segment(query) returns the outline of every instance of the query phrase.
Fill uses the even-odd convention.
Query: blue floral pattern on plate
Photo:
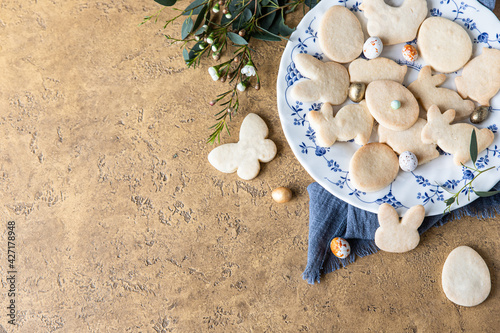
[[[313,178],[334,195],[353,205],[376,213],[379,205],[383,203],[391,204],[401,214],[412,206],[419,204],[424,205],[427,215],[441,214],[446,206],[443,202],[451,195],[447,192],[458,192],[475,174],[470,170],[453,164],[451,155],[444,153],[437,159],[419,167],[414,172],[408,173],[400,172],[395,181],[384,190],[368,193],[356,189],[351,182],[349,174],[349,162],[352,155],[359,147],[353,142],[338,142],[329,148],[319,147],[316,143],[316,135],[305,117],[310,110],[320,110],[321,103],[307,103],[295,100],[290,95],[290,88],[299,80],[304,79],[292,60],[297,53],[307,53],[323,61],[327,61],[318,44],[318,27],[323,13],[332,5],[339,5],[347,7],[359,18],[362,23],[366,21],[359,7],[361,1],[345,0],[323,0],[305,16],[290,39],[283,54],[278,75],[278,108],[282,125],[288,141],[297,158]],[[463,2],[452,0],[428,0],[429,16],[440,16],[455,21],[466,29],[474,43],[474,56],[479,55],[483,47],[500,48],[500,23],[493,13],[474,0]],[[393,59],[399,64],[408,66],[408,73],[404,83],[405,86],[416,79],[421,68],[426,65],[422,58],[410,63],[403,59],[401,53],[402,44],[384,47],[383,56]],[[500,165],[500,140],[496,134],[494,144],[479,155],[476,166],[480,169]],[[475,179],[473,185],[477,191],[487,191],[500,180],[500,166]],[[495,134],[498,130],[500,115],[500,99],[498,95],[491,100],[490,117],[477,127],[489,127]],[[453,80],[460,72],[447,75],[448,79],[443,86],[455,90]],[[462,206],[469,202],[466,198],[469,194],[469,187],[461,193],[459,202]],[[471,200],[478,198],[471,192]],[[417,44],[418,40],[412,40],[410,44]],[[460,207],[453,205],[452,210]],[[336,106],[337,111],[342,106]]]

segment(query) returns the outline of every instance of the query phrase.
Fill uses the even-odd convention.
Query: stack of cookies
[[[440,156],[437,147],[452,155],[455,164],[460,165],[470,160],[470,140],[473,129],[477,135],[478,153],[493,143],[494,135],[489,129],[478,129],[467,122],[456,123],[468,119],[477,106],[487,107],[500,88],[500,50],[484,48],[480,56],[472,58],[472,42],[468,34],[461,26],[450,20],[440,17],[426,17],[428,12],[426,0],[407,0],[399,7],[388,6],[383,0],[365,0],[360,7],[367,20],[367,32],[371,37],[365,41],[361,23],[349,9],[341,6],[333,6],[323,16],[318,32],[319,44],[323,53],[333,61],[323,62],[310,55],[301,53],[293,59],[297,68],[306,79],[300,81],[292,87],[291,94],[295,99],[305,102],[323,102],[321,110],[308,112],[307,119],[316,133],[316,143],[323,147],[329,147],[337,141],[353,141],[360,146],[352,157],[349,169],[351,180],[358,190],[368,192],[379,191],[388,185],[398,176],[400,160],[397,155],[414,156],[419,166]],[[407,66],[402,66],[390,59],[379,57],[384,45],[392,45],[414,40],[417,36],[419,53],[427,65],[421,69],[418,78],[407,87],[402,85],[407,72]],[[446,79],[446,73],[455,72],[463,68],[462,75],[456,78],[456,90],[439,87]],[[402,51],[405,57],[417,58],[417,50],[411,45],[406,45]],[[343,104],[349,97],[354,104],[347,104],[334,114],[334,106]]]

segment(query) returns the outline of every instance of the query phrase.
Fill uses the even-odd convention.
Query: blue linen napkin
[[[494,9],[496,0],[477,0],[489,9],[492,10]]]
[[[326,274],[355,261],[355,256],[363,257],[379,250],[374,242],[375,231],[379,226],[377,214],[366,211],[355,207],[334,196],[317,183],[312,183],[307,188],[310,196],[309,219],[309,237],[307,266],[302,276],[310,284],[319,283],[321,274]],[[479,198],[468,205],[460,208],[449,214],[430,216],[425,218],[418,230],[420,235],[432,227],[436,227],[463,216],[471,216],[481,218],[494,217],[500,210],[500,193],[491,197]],[[330,242],[335,237],[340,237],[348,240],[351,247],[351,254],[345,259],[340,259],[334,256],[330,249]],[[500,190],[500,181],[490,190],[494,191]]]

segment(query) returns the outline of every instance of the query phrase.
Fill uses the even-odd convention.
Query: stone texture
[[[137,25],[160,7],[151,0],[53,1],[1,0],[0,7],[0,185],[1,232],[0,271],[2,278],[0,332],[267,332],[320,331],[359,332],[493,332],[499,325],[500,217],[481,221],[467,217],[425,234],[416,250],[403,254],[377,253],[323,278],[320,285],[310,286],[300,277],[306,263],[308,232],[308,196],[305,188],[312,180],[293,156],[283,134],[276,109],[275,80],[284,43],[257,43],[256,64],[262,74],[262,90],[245,93],[240,114],[230,123],[235,133],[247,112],[256,112],[264,118],[279,149],[276,159],[262,167],[260,175],[252,181],[241,181],[234,175],[221,174],[209,165],[207,156],[212,147],[205,143],[215,111],[207,103],[226,87],[209,79],[206,62],[198,69],[186,69],[178,45],[170,45],[163,36],[162,23]],[[476,308],[460,308],[447,300],[440,286],[441,269],[448,253],[458,245],[470,245],[484,257],[492,275],[492,292],[486,301]],[[6,322],[7,291],[6,222],[16,220],[17,311],[18,325],[14,328]],[[271,190],[282,185],[294,190],[294,198],[286,204],[273,203]],[[181,23],[175,23],[169,31],[178,37]],[[236,142],[236,135],[222,137],[223,142]],[[174,14],[167,10],[160,16],[160,22]]]

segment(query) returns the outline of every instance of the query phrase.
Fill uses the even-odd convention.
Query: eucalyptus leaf
[[[183,57],[185,61],[186,62],[190,60],[189,53],[187,49],[185,47],[183,50]]]
[[[235,33],[231,32],[227,32],[227,36],[234,44],[241,45],[245,45],[249,43],[242,37]]]
[[[193,22],[191,18],[192,17],[188,17],[184,22],[181,29],[181,39],[184,40],[191,32],[194,26]]]
[[[202,40],[200,40],[193,46],[189,52],[189,60],[191,60],[195,58],[198,53],[202,52],[199,47],[200,45],[201,44],[205,42]]]
[[[161,5],[166,6],[172,6],[178,1],[176,0],[153,0],[156,2]]]
[[[279,31],[280,35],[285,36],[290,36],[295,30],[295,28],[291,28],[289,27],[285,24],[283,16],[280,16],[280,20],[278,21],[279,25]]]
[[[449,198],[444,201],[447,206],[449,206],[454,203],[455,199],[452,197],[450,198]]]
[[[486,192],[480,191],[474,191],[474,193],[480,197],[487,197],[495,195],[499,193],[500,193],[500,191],[490,191]]]
[[[205,19],[205,14],[208,8],[208,6],[206,5],[202,7],[196,19],[194,26],[192,30],[195,31],[195,35],[198,35],[202,33],[205,29],[202,28],[198,29],[198,27],[202,26],[202,25]],[[201,31],[200,33],[200,29],[204,29]],[[198,30],[196,30],[197,28]]]
[[[312,9],[314,7],[321,1],[319,0],[305,0],[304,2],[308,7]]]
[[[263,6],[261,15],[266,15],[259,19],[258,22],[259,26],[264,29],[269,29],[273,23],[275,19],[277,11],[274,8],[270,7],[264,7]]]
[[[284,38],[282,38],[264,29],[260,29],[260,31],[255,31],[257,32],[252,33],[252,37],[258,39],[266,41],[280,41]]]
[[[189,6],[188,5],[184,11],[183,15],[190,15],[192,11],[193,16],[194,15],[198,15],[201,11],[204,6],[201,5],[208,2],[206,1],[208,0],[195,0]]]
[[[474,128],[471,135],[470,150],[470,155],[471,159],[475,165],[475,161],[476,163],[478,153],[477,140],[475,129]]]
[[[239,30],[245,27],[253,17],[253,14],[251,10],[247,8],[246,7],[243,11],[243,12],[233,23],[233,29],[235,30]]]

